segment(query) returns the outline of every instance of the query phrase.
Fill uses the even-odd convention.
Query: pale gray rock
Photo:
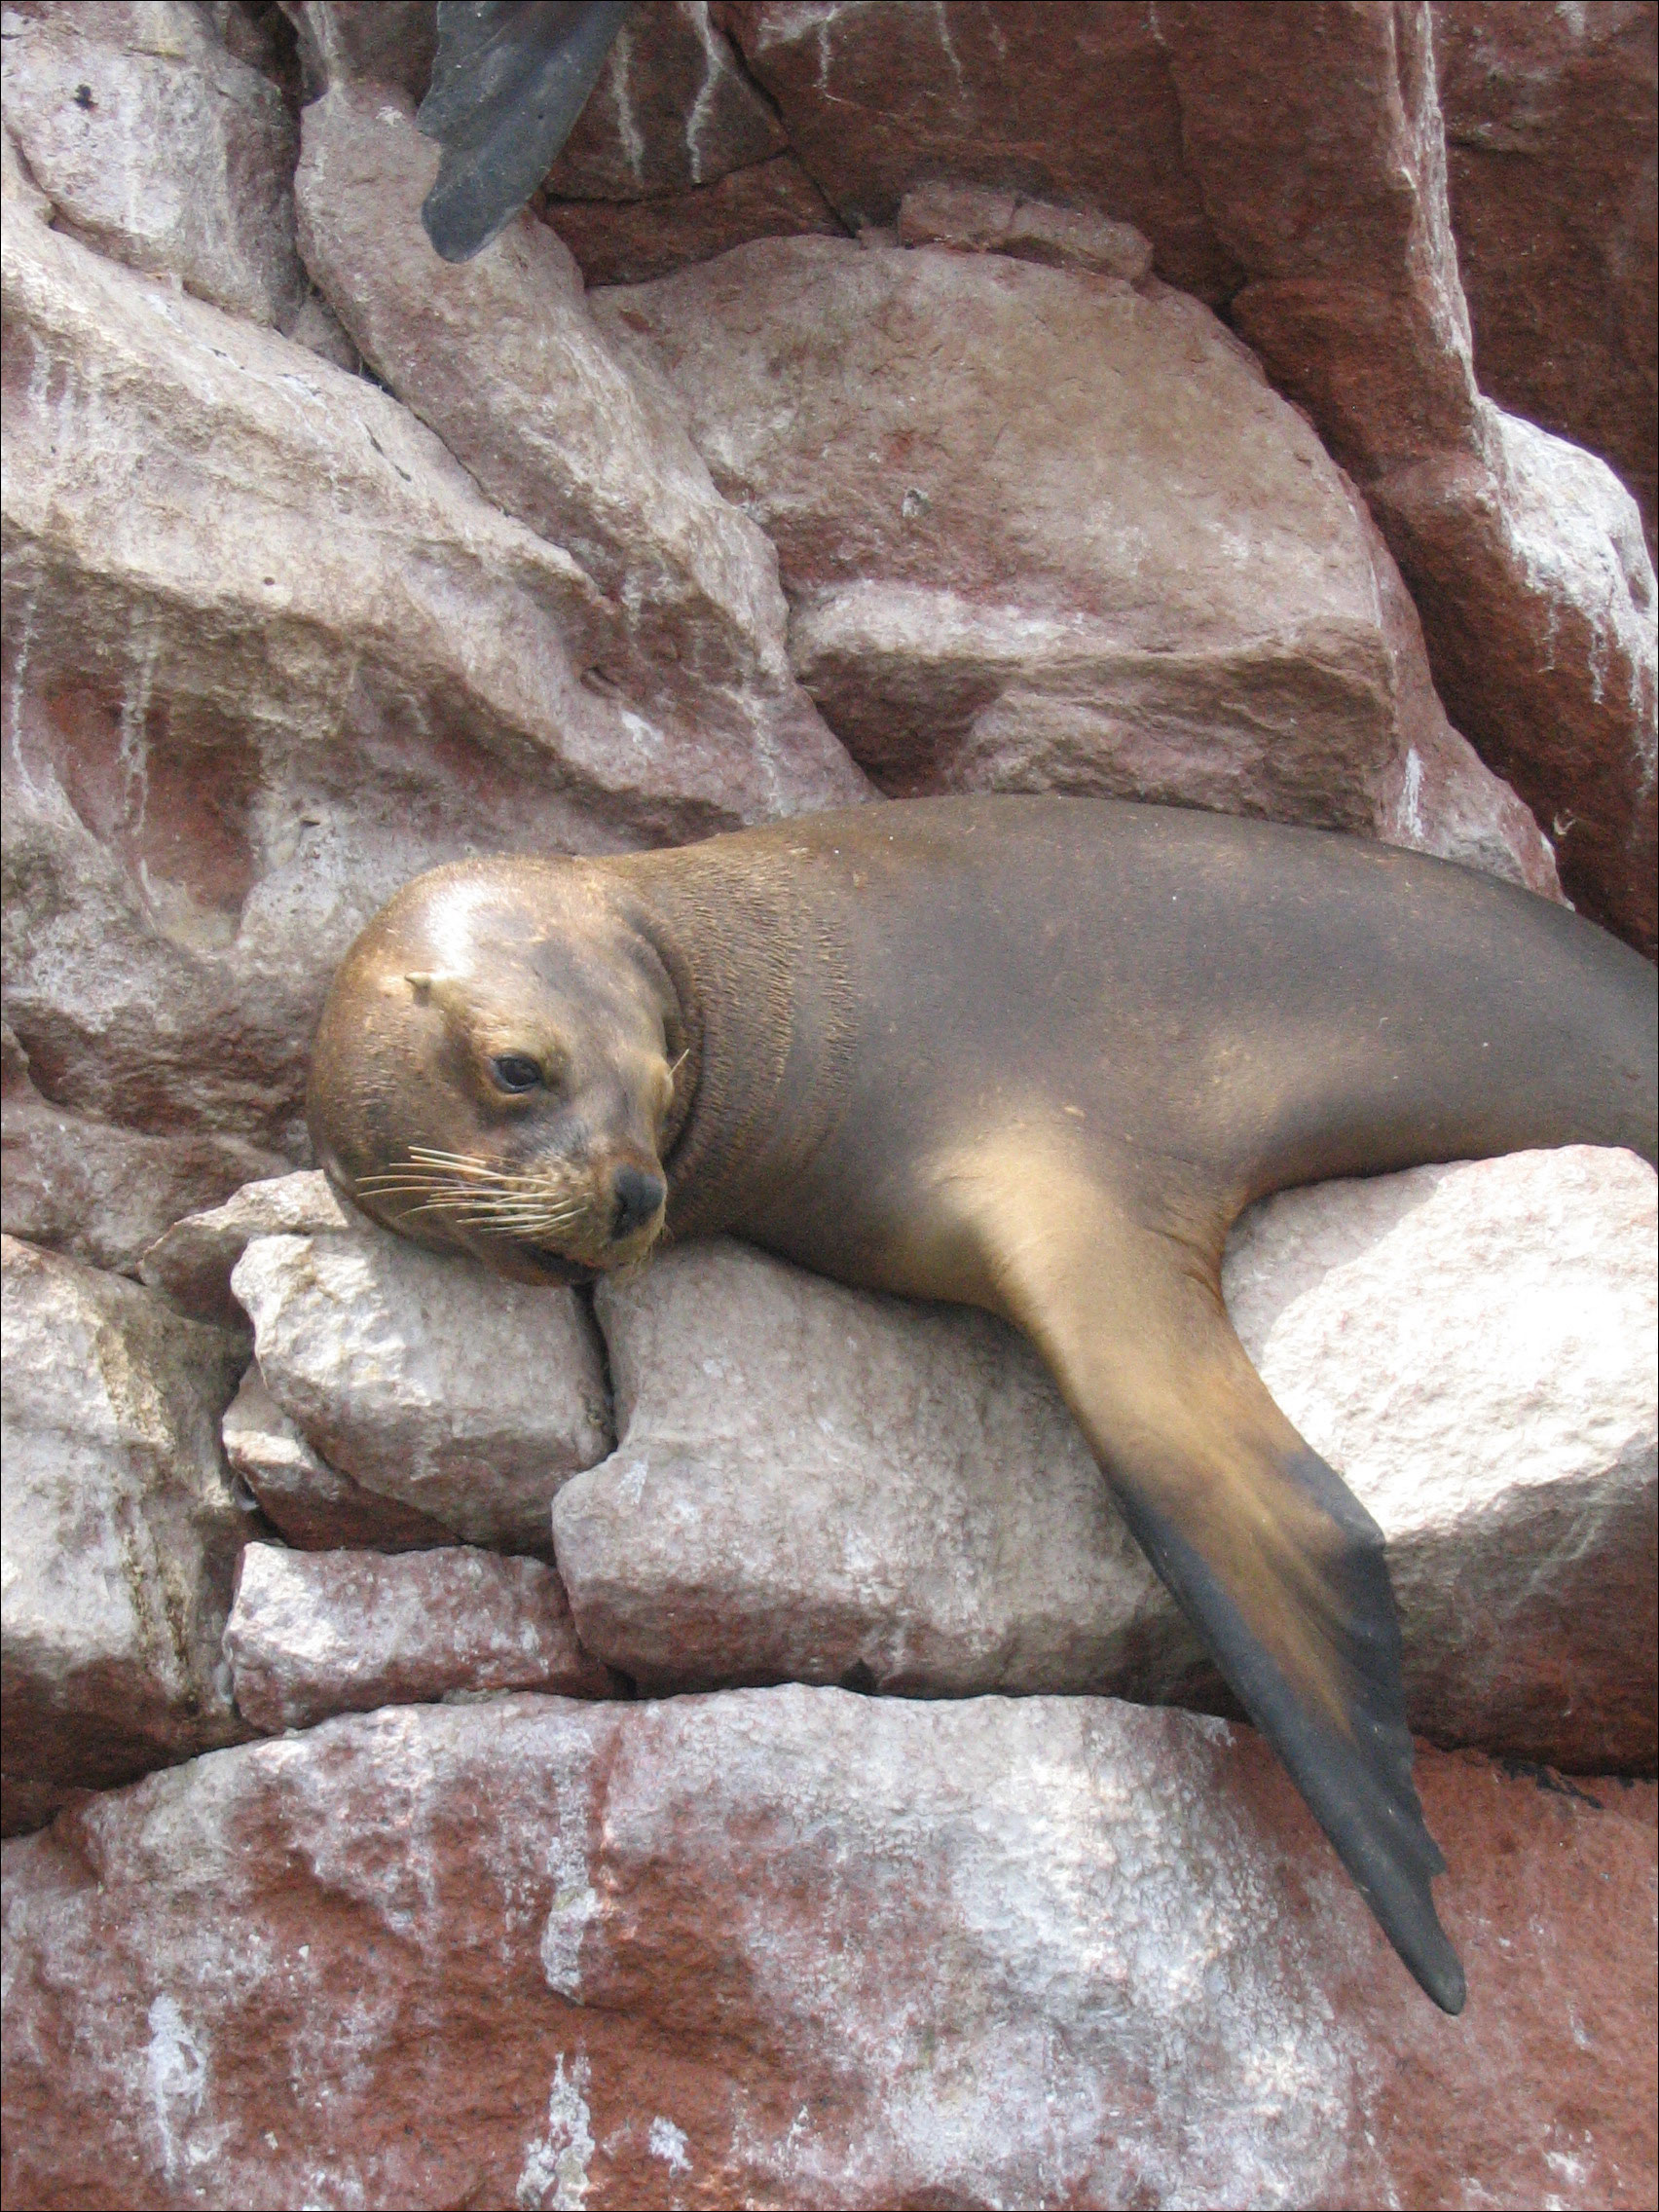
[[[758,241],[654,282],[592,294],[593,315],[616,348],[670,387],[718,487],[772,535],[792,607],[791,651],[801,680],[856,758],[890,795],[947,789],[1060,792],[1176,802],[1344,830],[1484,864],[1541,892],[1554,890],[1553,859],[1534,823],[1444,719],[1398,575],[1359,498],[1302,417],[1273,392],[1251,356],[1200,302],[1163,287],[977,252],[865,249],[851,241],[800,238]]]
[[[304,111],[304,151],[296,181],[302,249],[313,277],[374,370],[443,440],[493,499],[575,558],[615,610],[622,650],[602,668],[647,725],[697,722],[705,744],[723,753],[735,787],[755,789],[761,812],[787,812],[782,782],[790,758],[853,799],[863,784],[794,681],[788,660],[785,608],[774,549],[754,523],[719,498],[671,405],[628,373],[587,313],[579,270],[557,235],[527,212],[471,261],[450,265],[435,257],[419,214],[437,168],[438,148],[417,131],[406,101],[385,87],[341,83]]]
[[[1245,1217],[1229,1249],[1224,1284],[1238,1334],[1281,1407],[1383,1525],[1405,1626],[1408,1703],[1416,1725],[1439,1739],[1586,1770],[1653,1767],[1659,1700],[1656,1528],[1656,1219],[1654,1171],[1629,1152],[1577,1147],[1283,1194]]]
[[[206,11],[163,0],[153,6],[57,6],[38,17],[8,13],[3,43],[5,114],[33,176],[64,226],[105,254],[147,273],[173,276],[195,295],[256,322],[282,326],[299,309],[309,286],[295,248],[292,178],[297,153],[297,131],[276,84],[225,49]]]
[[[246,1319],[231,1289],[231,1273],[249,1241],[258,1236],[280,1235],[315,1235],[368,1231],[370,1225],[354,1209],[344,1206],[321,1170],[311,1170],[247,1182],[219,1205],[179,1218],[144,1252],[139,1271],[141,1279],[184,1314],[220,1325],[244,1326]]]
[[[558,1559],[586,1645],[652,1689],[796,1678],[931,1695],[1070,1690],[1203,1704],[1219,1695],[1195,1641],[1122,1524],[1058,1395],[1023,1341],[984,1316],[855,1294],[733,1244],[672,1252],[636,1282],[596,1294],[617,1385],[617,1453],[561,1492],[553,1516]],[[1224,1281],[1245,1345],[1283,1407],[1385,1528],[1402,1605],[1410,1712],[1424,1734],[1584,1769],[1650,1764],[1654,1750],[1654,1174],[1632,1155],[1575,1148],[1286,1194],[1250,1213],[1234,1236]]]
[[[332,968],[371,912],[421,867],[482,850],[607,851],[853,796],[862,780],[824,732],[818,753],[767,755],[751,729],[737,749],[694,723],[648,720],[598,674],[626,644],[626,623],[571,558],[492,505],[439,441],[386,392],[273,334],[119,267],[41,222],[18,177],[5,221],[6,320],[14,380],[5,408],[6,626],[12,655],[4,745],[8,1013],[45,1092],[62,1107],[117,1122],[233,1133],[307,1165],[299,1108],[306,1049]]]
[[[246,1734],[232,1706],[220,1645],[237,1552],[249,1531],[249,1516],[235,1498],[219,1448],[218,1421],[243,1357],[235,1338],[174,1316],[136,1285],[6,1236],[0,1243],[4,1303],[4,1618],[5,1828],[39,1825],[75,1788],[103,1788]]]
[[[584,1643],[652,1691],[797,1678],[924,1696],[1134,1684],[1141,1695],[1214,1690],[1201,1651],[1108,1500],[1092,1458],[1035,1353],[989,1315],[855,1292],[733,1242],[710,1239],[670,1252],[634,1282],[595,1292],[617,1392],[617,1453],[563,1489],[553,1513],[557,1555]]]
[[[7,2200],[103,2202],[113,2172],[130,2201],[623,2208],[655,2203],[829,2205],[1552,2204],[1568,2209],[1638,2201],[1652,2168],[1653,2102],[1631,2084],[1653,2016],[1653,1788],[1600,1785],[1573,1797],[1465,1755],[1419,1760],[1426,1817],[1453,1863],[1438,1899],[1469,1971],[1469,2012],[1449,2022],[1416,1989],[1259,1739],[1215,1720],[1091,1700],[887,1701],[793,1687],[639,1706],[515,1694],[479,1706],[393,1709],[216,1754],[81,1806],[6,1853]]]
[[[288,1544],[310,1551],[368,1549],[391,1554],[453,1545],[453,1531],[430,1517],[360,1486],[323,1460],[267,1391],[257,1363],[251,1363],[222,1421],[221,1432],[226,1457],[265,1515]]]
[[[178,1217],[211,1206],[253,1178],[281,1172],[282,1161],[235,1134],[148,1132],[58,1108],[43,1098],[29,1077],[26,1056],[8,1028],[4,1030],[5,1077],[0,1118],[4,1232],[109,1270],[137,1272],[142,1253]],[[233,1310],[199,1316],[240,1323],[240,1311]]]
[[[577,1641],[557,1572],[538,1560],[501,1558],[470,1548],[432,1549],[391,1560],[374,1551],[299,1552],[254,1542],[242,1551],[224,1640],[238,1708],[248,1723],[268,1734],[308,1727],[339,1714],[523,1690],[588,1698],[609,1697],[617,1687],[608,1670],[591,1659]]]
[[[468,1261],[438,1256],[377,1229],[350,1235],[263,1236],[249,1243],[232,1274],[233,1290],[254,1323],[256,1354],[267,1389],[324,1459],[365,1489],[414,1508],[468,1542],[526,1553],[548,1551],[550,1500],[572,1472],[592,1465],[610,1449],[608,1396],[601,1347],[574,1293],[503,1281]]]

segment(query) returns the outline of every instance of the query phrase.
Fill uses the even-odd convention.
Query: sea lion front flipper
[[[1413,1749],[1405,1718],[1399,1624],[1380,1528],[1274,1404],[1231,1327],[1219,1293],[1219,1222],[1190,1232],[1195,1208],[1179,1208],[1183,1228],[1151,1230],[1106,1189],[1051,1171],[984,1185],[976,1223],[1002,1308],[1045,1354],[1136,1539],[1195,1625],[1252,1719],[1270,1739],[1404,1962],[1436,2004],[1455,2014],[1464,2004],[1464,1973],[1436,1915],[1428,1884],[1446,1863],[1427,1830],[1412,1778]]]

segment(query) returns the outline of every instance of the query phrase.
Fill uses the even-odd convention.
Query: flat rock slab
[[[4,1821],[8,1829],[38,1825],[73,1790],[117,1783],[247,1733],[233,1707],[220,1646],[238,1550],[249,1532],[250,1515],[236,1499],[219,1447],[218,1421],[243,1355],[236,1337],[176,1317],[140,1286],[8,1237],[0,1240],[4,1308]]]
[[[281,1235],[314,1235],[369,1227],[354,1211],[350,1218],[320,1169],[245,1182],[221,1204],[181,1217],[148,1246],[139,1267],[140,1279],[189,1316],[231,1326],[245,1326],[246,1316],[231,1290],[231,1275],[244,1249],[255,1237]]]
[[[1429,1820],[1453,1862],[1439,1901],[1469,1972],[1468,2009],[1448,2021],[1414,1987],[1257,1738],[1219,1721],[1089,1700],[884,1701],[795,1687],[634,1707],[515,1696],[485,1707],[411,1707],[216,1754],[78,1808],[6,1853],[6,2198],[54,2205],[647,2205],[1139,2204],[1638,2206],[1653,2202],[1654,1791],[1650,1785],[1544,1788],[1469,1755],[1425,1754],[1419,1772]]]
[[[502,1558],[468,1548],[438,1549],[395,1559],[371,1552],[308,1553],[253,1542],[241,1554],[224,1642],[238,1708],[250,1724],[266,1733],[307,1727],[336,1714],[506,1690],[535,1690],[574,1697],[609,1697],[621,1687],[609,1670],[588,1657],[576,1638],[558,1574],[538,1560]]]
[[[362,1487],[418,1511],[465,1541],[508,1550],[545,1552],[549,1545],[548,1506],[564,1480],[607,1455],[611,1443],[602,1347],[572,1292],[514,1284],[368,1227],[353,1234],[263,1236],[249,1243],[232,1273],[234,1293],[254,1323],[256,1354],[266,1388],[322,1458]]]
[[[1025,1343],[986,1316],[857,1294],[728,1242],[672,1252],[633,1284],[597,1293],[617,1387],[618,1451],[560,1492],[554,1519],[557,1553],[584,1642],[652,1689],[796,1678],[925,1695],[1074,1690],[1204,1704],[1220,1693],[1193,1637],[1124,1527],[1055,1389]],[[1235,1326],[1280,1405],[1383,1525],[1404,1617],[1408,1693],[1415,1725],[1427,1735],[1586,1770],[1650,1766],[1654,1754],[1655,1176],[1628,1152],[1573,1148],[1289,1192],[1248,1214],[1233,1238],[1224,1279]]]

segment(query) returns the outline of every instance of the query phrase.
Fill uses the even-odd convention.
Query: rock
[[[434,0],[283,0],[283,11],[298,31],[300,58],[308,103],[335,83],[364,80],[395,88],[417,105],[428,91],[437,45]]]
[[[562,242],[527,212],[473,260],[452,265],[436,262],[418,214],[439,154],[383,89],[339,85],[305,111],[303,159],[296,181],[302,248],[311,272],[370,365],[438,434],[493,499],[575,558],[616,615],[618,652],[604,671],[654,733],[678,724],[722,760],[728,790],[749,790],[756,812],[789,812],[786,782],[815,786],[818,804],[861,797],[865,787],[791,675],[775,553],[758,529],[719,498],[671,408],[629,377],[586,313],[580,276]]]
[[[0,1111],[0,1150],[3,1154],[4,1232],[102,1268],[136,1272],[141,1253],[173,1222],[196,1209],[213,1204],[245,1181],[280,1170],[281,1161],[236,1136],[214,1133],[155,1135],[55,1107],[39,1094],[27,1073],[27,1058],[8,1028],[5,1032],[6,1077]]]
[[[657,282],[594,295],[594,315],[617,346],[671,387],[718,484],[774,537],[793,610],[791,652],[804,683],[859,762],[893,795],[941,789],[1053,790],[1185,803],[1362,831],[1489,864],[1541,890],[1553,887],[1553,864],[1534,826],[1450,728],[1434,698],[1406,594],[1351,488],[1221,324],[1193,299],[986,253],[864,250],[848,240],[759,241]]]
[[[823,8],[777,0],[729,0],[718,12],[754,76],[773,98],[790,143],[850,229],[893,224],[906,190],[939,179],[992,186],[1102,213],[1133,225],[1153,241],[1160,276],[1217,305],[1236,287],[1239,272],[1213,230],[1183,149],[1183,116],[1150,9],[1051,4],[1036,11],[1016,0],[913,8]]]
[[[439,1521],[362,1487],[326,1464],[266,1390],[257,1363],[250,1365],[220,1427],[226,1456],[268,1519],[287,1543],[307,1551],[368,1550],[390,1553],[429,1550],[453,1545],[453,1531]]]
[[[236,1554],[250,1530],[226,1478],[216,1428],[242,1356],[235,1339],[171,1315],[138,1286],[6,1236],[0,1244],[4,1296],[4,1644],[5,1831],[41,1823],[76,1789],[102,1788],[243,1735],[219,1651]]]
[[[470,1549],[428,1550],[392,1560],[373,1551],[298,1552],[255,1542],[243,1549],[223,1641],[242,1717],[267,1734],[307,1727],[339,1714],[526,1689],[582,1698],[609,1698],[618,1687],[608,1670],[592,1660],[577,1641],[559,1576],[540,1561],[501,1558]]]
[[[996,252],[1055,267],[1069,268],[1139,283],[1152,272],[1152,246],[1133,227],[1090,212],[1068,209],[1004,190],[936,181],[907,191],[899,208],[897,238],[905,247],[934,243],[956,250]]]
[[[791,1688],[639,1707],[531,1697],[387,1712],[213,1755],[77,1808],[6,1853],[6,2189],[9,2202],[292,2202],[578,2204],[1388,2203],[1641,2204],[1655,2183],[1653,2107],[1641,2079],[1653,2002],[1654,1788],[1537,1784],[1472,1757],[1422,1756],[1426,1815],[1453,1862],[1439,1899],[1470,1977],[1464,2017],[1444,2020],[1409,1981],[1282,1775],[1248,1729],[1093,1700],[984,1700],[940,1706]]]
[[[55,1105],[151,1131],[224,1131],[309,1165],[299,1110],[306,1050],[333,966],[368,916],[419,868],[476,850],[611,850],[850,796],[863,783],[826,734],[814,760],[646,719],[601,674],[622,641],[618,618],[571,559],[492,506],[439,442],[389,396],[286,341],[117,267],[33,218],[20,185],[7,211],[5,890],[8,1015]]]
[[[144,1283],[184,1314],[222,1326],[244,1327],[246,1318],[231,1290],[231,1274],[248,1242],[258,1236],[280,1235],[315,1235],[346,1232],[368,1233],[369,1225],[353,1208],[349,1215],[320,1169],[250,1182],[221,1204],[179,1220],[145,1252],[139,1271]]]
[[[557,1555],[583,1644],[652,1691],[794,1678],[927,1696],[1087,1690],[1202,1706],[1225,1694],[1120,1519],[1057,1393],[1024,1342],[986,1316],[857,1294],[729,1243],[672,1251],[636,1282],[595,1294],[617,1387],[617,1452],[562,1489],[553,1512]],[[1385,1528],[1402,1610],[1412,1724],[1429,1736],[1586,1770],[1650,1767],[1654,1756],[1654,1174],[1628,1153],[1574,1148],[1287,1193],[1247,1214],[1231,1243],[1224,1283],[1242,1341],[1285,1411]]]
[[[370,1228],[353,1235],[263,1236],[248,1244],[232,1276],[233,1290],[254,1323],[256,1354],[267,1389],[323,1458],[365,1489],[418,1510],[470,1543],[543,1554],[550,1548],[548,1507],[571,1473],[593,1464],[610,1449],[608,1395],[600,1346],[573,1293],[509,1282]]]
[[[278,89],[260,71],[234,57],[212,32],[208,11],[167,3],[126,7],[55,7],[41,18],[12,17],[4,42],[4,111],[34,179],[53,204],[58,223],[102,252],[144,272],[173,276],[191,292],[236,314],[281,326],[297,312],[309,287],[295,249],[291,181],[297,151],[296,131]]]
[[[734,171],[711,184],[659,201],[541,201],[537,210],[570,250],[590,286],[643,281],[711,258],[754,239],[801,235],[844,236],[844,227],[795,156],[787,153]]]
[[[1634,504],[1603,462],[1481,401],[1449,206],[1428,6],[1356,9],[1268,3],[1243,11],[1161,0],[1154,19],[1180,95],[1185,147],[1217,233],[1248,274],[1229,312],[1279,388],[1304,405],[1338,460],[1357,475],[1421,611],[1435,682],[1457,727],[1561,842],[1562,882],[1570,899],[1652,957],[1655,945],[1655,718],[1659,695],[1659,600]]]
[[[1500,406],[1603,457],[1640,501],[1651,553],[1655,528],[1655,392],[1659,315],[1655,293],[1656,10],[1650,5],[1541,11],[1520,0],[1434,0],[1433,17],[1438,91],[1445,125],[1451,209],[1481,386]]]
[[[551,199],[583,202],[659,201],[667,196],[713,184],[730,173],[784,153],[788,142],[775,115],[738,62],[726,38],[712,20],[706,0],[672,0],[623,22],[596,84],[544,185]]]
[[[1565,886],[1577,903],[1653,956],[1659,897],[1659,817],[1655,810],[1655,713],[1659,698],[1659,599],[1636,503],[1604,463],[1577,447],[1482,403],[1482,453],[1456,452],[1395,471],[1373,488],[1372,502],[1416,592],[1438,684],[1450,710],[1491,765],[1532,801],[1554,841]]]

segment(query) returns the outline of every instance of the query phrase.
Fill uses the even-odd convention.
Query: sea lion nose
[[[666,1188],[661,1178],[629,1165],[616,1170],[612,1186],[615,1204],[611,1233],[613,1240],[625,1237],[651,1217],[662,1204],[666,1195]]]

